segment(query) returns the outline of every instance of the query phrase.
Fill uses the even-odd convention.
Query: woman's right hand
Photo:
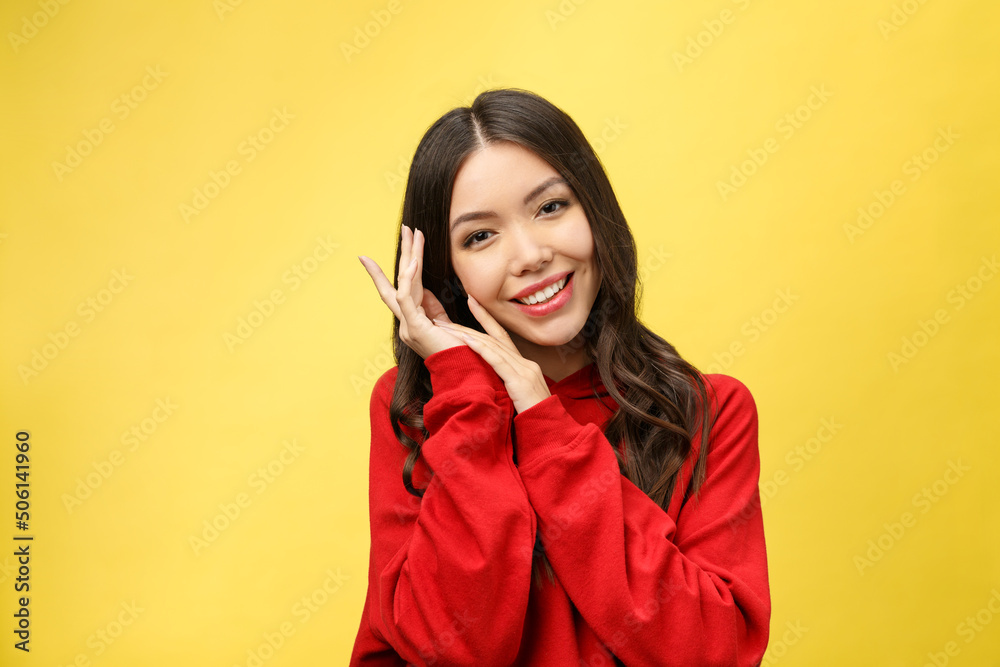
[[[402,342],[412,349],[424,359],[435,352],[465,344],[461,339],[445,330],[434,325],[432,319],[446,322],[450,321],[441,303],[433,293],[422,287],[422,256],[424,245],[424,236],[420,230],[414,232],[403,225],[401,239],[401,251],[399,268],[398,289],[395,289],[376,262],[365,256],[358,257],[372,279],[381,298],[399,321],[399,335]]]

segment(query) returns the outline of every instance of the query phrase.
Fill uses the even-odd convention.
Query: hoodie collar
[[[543,375],[549,390],[551,394],[557,394],[569,398],[584,398],[593,396],[595,387],[599,394],[607,395],[595,363],[592,362],[582,368],[560,380],[556,381],[547,376]]]

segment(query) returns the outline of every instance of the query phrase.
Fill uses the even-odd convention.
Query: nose
[[[538,229],[535,221],[529,221],[522,224],[515,225],[510,246],[511,256],[510,261],[512,274],[519,275],[536,271],[544,266],[552,260],[554,252],[544,232]]]

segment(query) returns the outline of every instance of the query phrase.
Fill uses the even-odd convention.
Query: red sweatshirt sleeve
[[[417,665],[509,665],[517,655],[528,603],[535,519],[512,458],[511,421],[514,407],[495,371],[471,349],[462,345],[430,355],[425,361],[431,377],[433,396],[424,406],[424,424],[430,435],[423,444],[421,456],[435,473],[422,499],[406,492],[400,474],[408,450],[395,438],[388,413],[393,383],[387,372],[375,385],[370,404],[371,427],[370,500],[371,544],[368,594],[350,665],[402,665],[404,661]]]
[[[562,585],[589,626],[614,654],[629,666],[756,666],[765,651],[769,632],[770,604],[763,526],[758,492],[759,466],[757,411],[752,396],[744,385],[729,376],[710,375],[709,395],[717,401],[717,418],[711,431],[705,481],[698,496],[687,499],[674,520],[621,473],[611,445],[597,424],[580,424],[567,412],[558,395],[549,397],[514,417],[520,474],[535,512],[545,551]]]

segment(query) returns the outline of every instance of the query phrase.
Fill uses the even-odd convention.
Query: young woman
[[[370,519],[371,539],[368,592],[350,665],[739,666],[759,664],[768,641],[770,605],[764,536],[758,489],[757,409],[746,386],[726,375],[702,375],[637,318],[637,254],[633,238],[599,160],[572,118],[542,98],[521,90],[493,90],[444,115],[430,127],[417,149],[409,172],[392,284],[371,258],[359,257],[392,314],[396,366],[378,379],[371,397]]]

